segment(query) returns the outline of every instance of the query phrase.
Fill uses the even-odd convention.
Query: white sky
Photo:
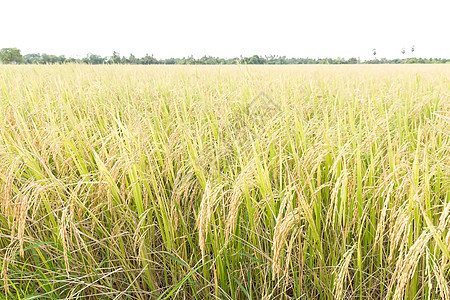
[[[371,58],[371,48],[377,48],[377,57],[402,57],[401,50],[404,46],[409,52],[411,44],[416,46],[415,57],[450,57],[450,0],[371,0],[302,0],[252,1],[238,0],[216,1],[197,0],[189,1],[167,0],[163,1],[67,0],[2,0],[0,7],[0,47],[18,47],[24,53],[45,53],[83,58],[89,52],[106,56],[111,55],[114,50],[123,55],[134,54],[139,57],[148,53],[160,58],[209,55],[224,57],[277,54],[292,57],[352,57]]]

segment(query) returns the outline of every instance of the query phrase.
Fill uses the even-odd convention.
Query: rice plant
[[[0,299],[450,299],[450,66],[133,66],[43,65],[39,66],[0,66]]]

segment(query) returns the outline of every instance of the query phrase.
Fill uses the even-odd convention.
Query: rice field
[[[450,299],[450,65],[262,66],[106,66],[65,65],[61,66],[0,66],[0,299]]]

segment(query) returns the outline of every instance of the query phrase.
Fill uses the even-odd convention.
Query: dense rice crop
[[[349,298],[380,299],[433,299],[450,298],[450,66],[224,66],[196,67],[90,66],[69,65],[65,66],[0,66],[0,240],[0,298],[147,299],[333,299]]]

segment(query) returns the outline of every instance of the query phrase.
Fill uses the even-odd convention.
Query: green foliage
[[[388,59],[384,58],[362,61],[358,58],[352,57],[347,59],[338,57],[339,58],[289,58],[285,56],[270,55],[262,56],[255,55],[248,57],[223,58],[210,56],[204,56],[198,59],[192,56],[180,58],[157,59],[152,55],[147,54],[143,57],[139,58],[132,54],[128,57],[123,56],[121,57],[119,53],[114,51],[112,55],[108,57],[104,57],[96,54],[89,54],[82,59],[68,58],[64,56],[58,56],[46,54],[25,54],[23,61],[26,64],[53,64],[76,63],[97,65],[98,64],[137,64],[148,65],[163,64],[172,65],[176,64],[183,65],[231,65],[236,64],[259,65],[311,64],[383,64],[418,63],[422,64],[439,63],[445,63],[450,62],[450,59],[437,58],[423,59],[425,58],[405,59]],[[372,53],[377,54],[374,48]],[[21,60],[16,62],[23,62]]]
[[[106,58],[103,57],[99,55],[93,54],[89,54],[84,58],[83,57],[82,62],[86,64],[95,64],[93,65],[99,64],[103,64],[106,62]]]
[[[24,55],[24,63],[27,64],[63,64],[69,62],[75,62],[76,60],[71,58],[67,59],[65,56],[61,55],[62,56],[51,55],[44,53],[42,54],[28,54]]]
[[[6,64],[16,63],[20,63],[23,62],[23,57],[21,54],[20,50],[16,48],[2,48],[0,51],[0,61]]]

